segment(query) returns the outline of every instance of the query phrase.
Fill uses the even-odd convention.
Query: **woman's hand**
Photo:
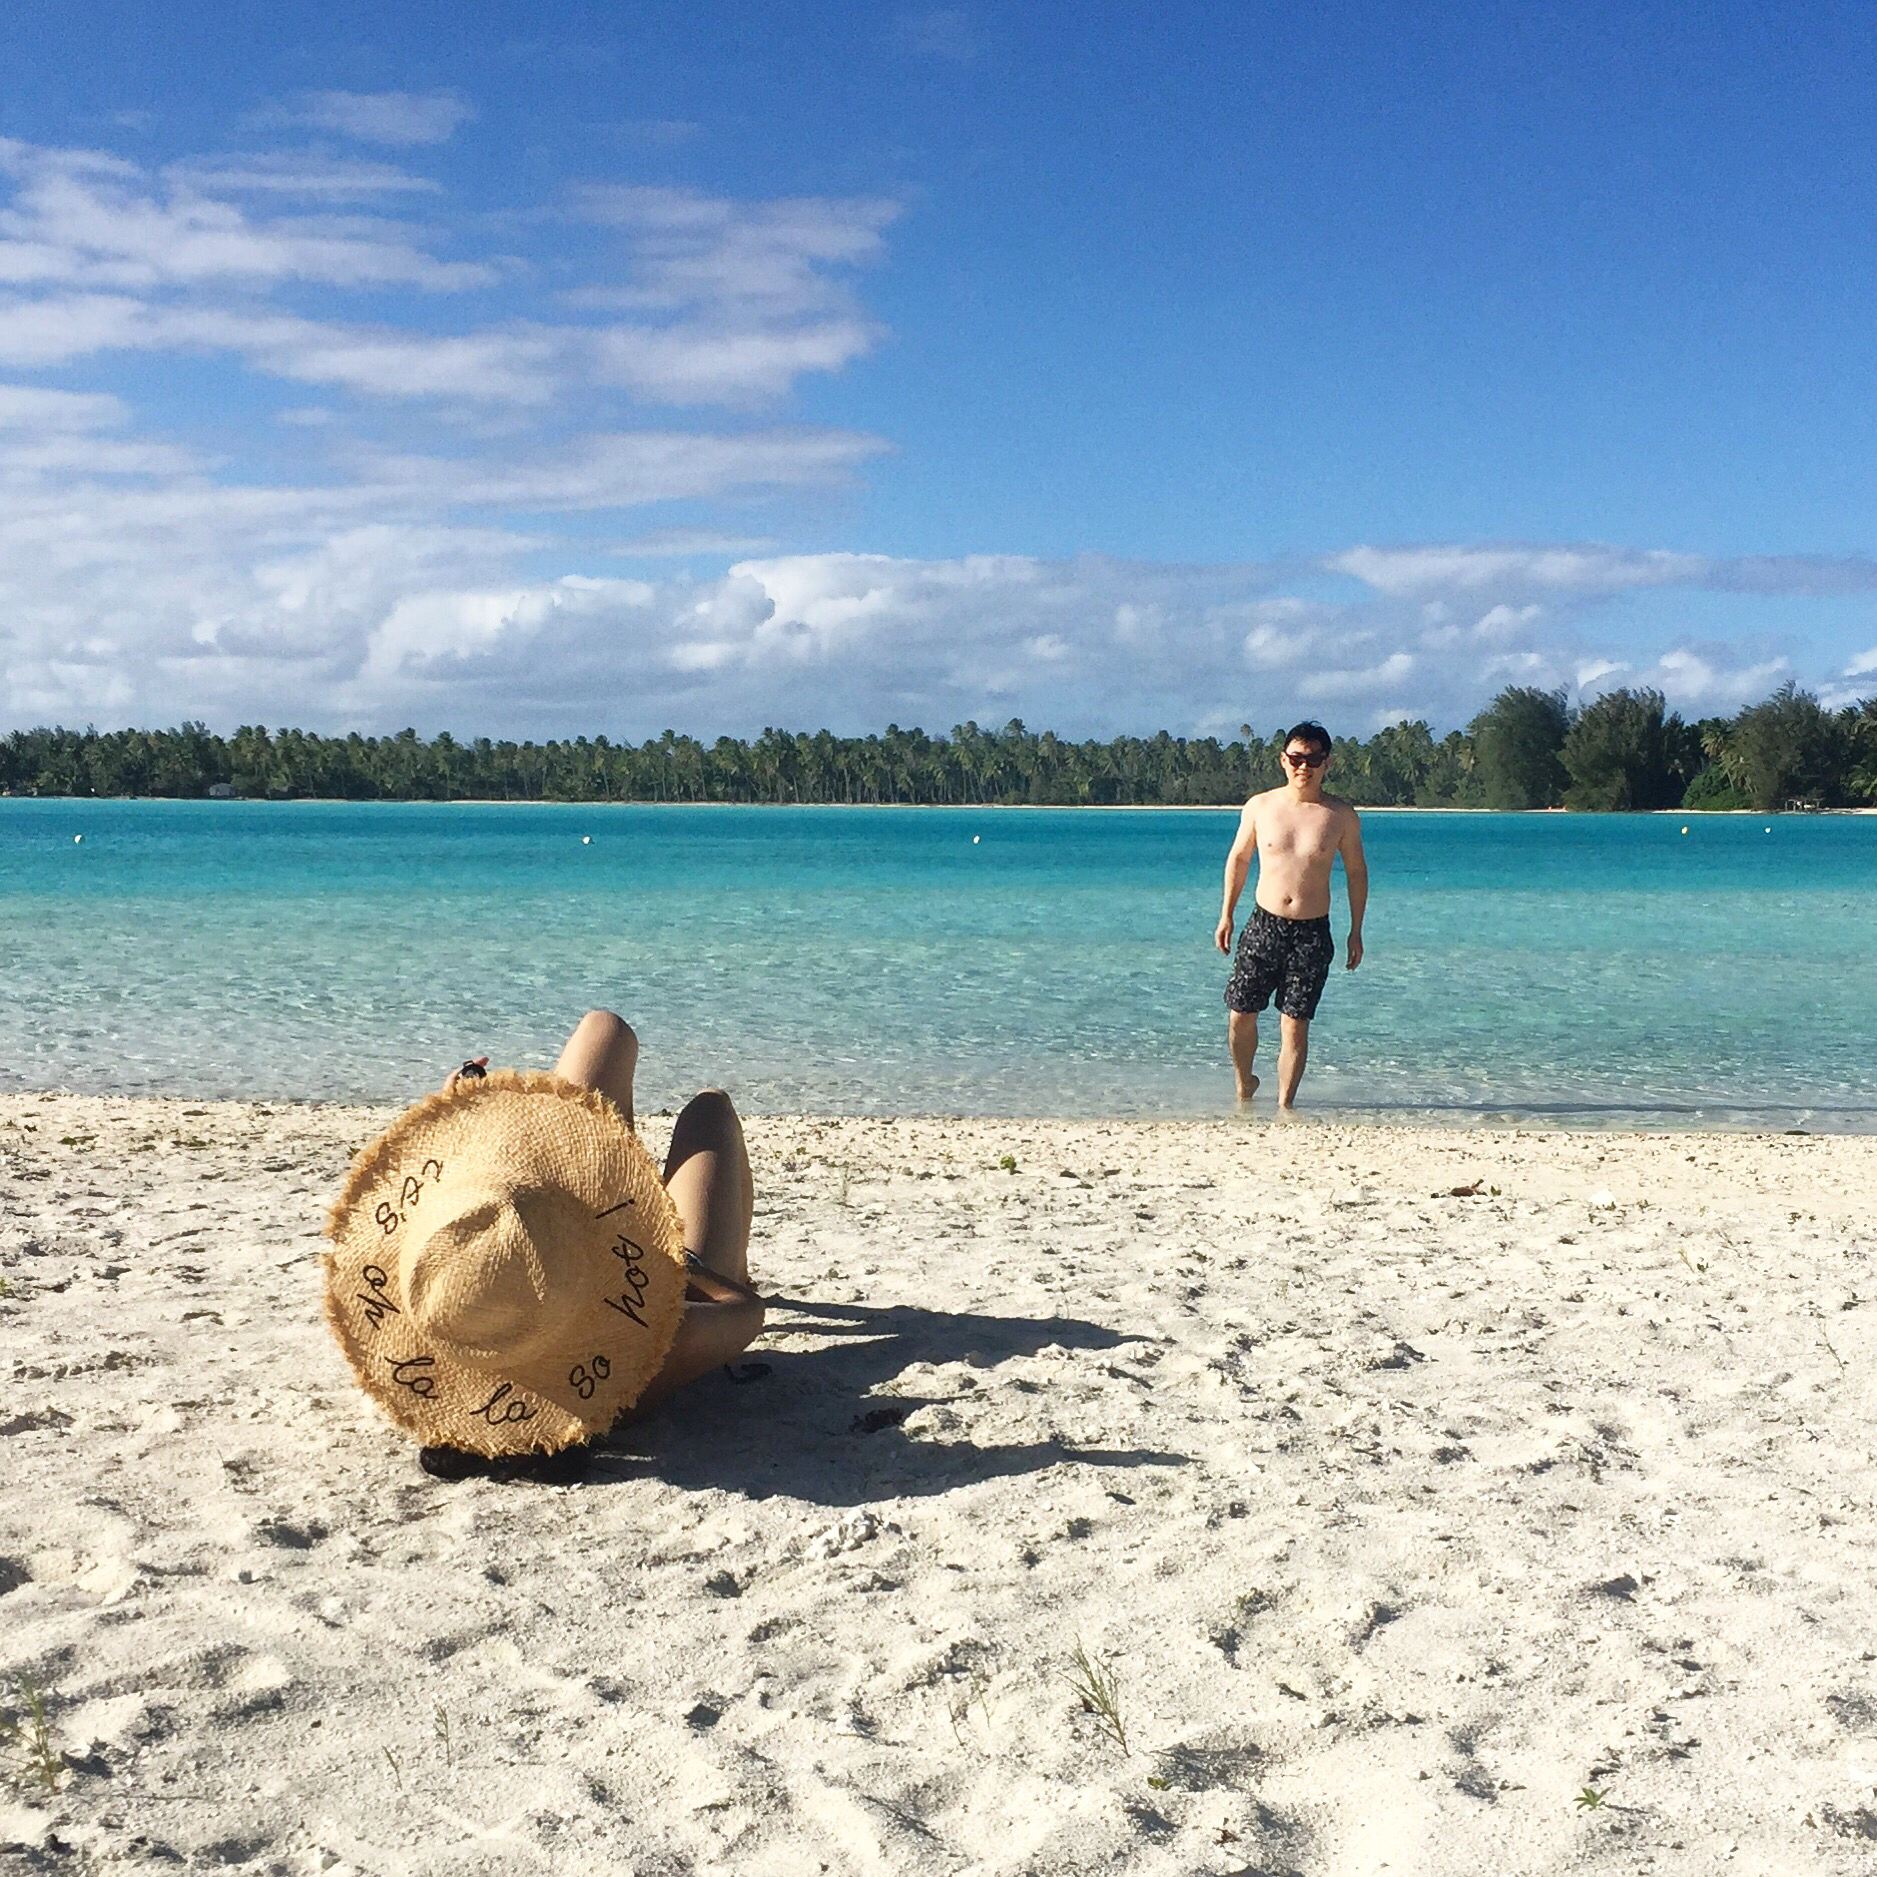
[[[750,1287],[716,1273],[692,1252],[685,1252],[687,1301],[700,1301],[722,1304],[754,1304],[761,1308],[761,1296]]]
[[[480,1080],[487,1076],[488,1055],[483,1055],[466,1061],[449,1075],[442,1086],[442,1092],[447,1094],[453,1091],[461,1080]]]

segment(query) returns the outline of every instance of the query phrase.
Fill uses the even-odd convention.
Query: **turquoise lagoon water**
[[[0,1088],[279,1098],[402,1099],[469,1054],[546,1064],[573,1018],[595,1003],[626,1012],[643,1036],[642,1106],[657,1109],[715,1080],[754,1110],[1091,1116],[1208,1114],[1229,1110],[1220,960],[1210,942],[1232,813],[0,801]],[[1315,1028],[1307,1097],[1317,1112],[1643,1124],[1877,1127],[1877,1003],[1868,959],[1877,922],[1876,818],[1669,818],[1389,814],[1364,819],[1374,885],[1363,968],[1335,971]]]

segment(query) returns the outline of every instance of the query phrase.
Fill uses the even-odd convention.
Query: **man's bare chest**
[[[1334,857],[1339,841],[1338,817],[1332,809],[1313,810],[1306,807],[1289,809],[1259,822],[1258,846],[1261,859],[1305,866],[1328,864]]]

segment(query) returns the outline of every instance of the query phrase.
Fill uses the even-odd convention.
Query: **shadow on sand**
[[[984,1481],[1072,1464],[1118,1468],[1185,1465],[1186,1456],[1161,1450],[1084,1448],[1059,1440],[984,1447],[962,1438],[914,1438],[898,1424],[934,1398],[905,1393],[873,1394],[913,1364],[966,1364],[981,1371],[1056,1344],[1068,1350],[1105,1350],[1135,1338],[1070,1317],[1028,1318],[771,1298],[767,1334],[749,1353],[758,1373],[739,1383],[722,1371],[700,1380],[643,1419],[624,1422],[590,1451],[586,1477],[593,1486],[654,1474],[674,1486],[733,1489],[757,1498],[780,1494],[842,1508],[888,1497],[935,1494]],[[803,1338],[819,1339],[813,1347],[787,1346]]]

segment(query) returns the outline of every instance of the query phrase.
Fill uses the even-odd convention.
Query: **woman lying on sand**
[[[764,1305],[747,1280],[753,1189],[742,1129],[730,1098],[718,1089],[699,1093],[678,1116],[662,1177],[632,1129],[637,1036],[618,1015],[594,1010],[573,1030],[551,1075],[486,1070],[485,1059],[469,1062],[359,1154],[328,1222],[326,1317],[366,1391],[422,1442],[421,1463],[436,1475],[570,1476],[578,1467],[543,1459],[576,1450],[629,1409],[653,1403],[739,1353],[763,1327]]]

